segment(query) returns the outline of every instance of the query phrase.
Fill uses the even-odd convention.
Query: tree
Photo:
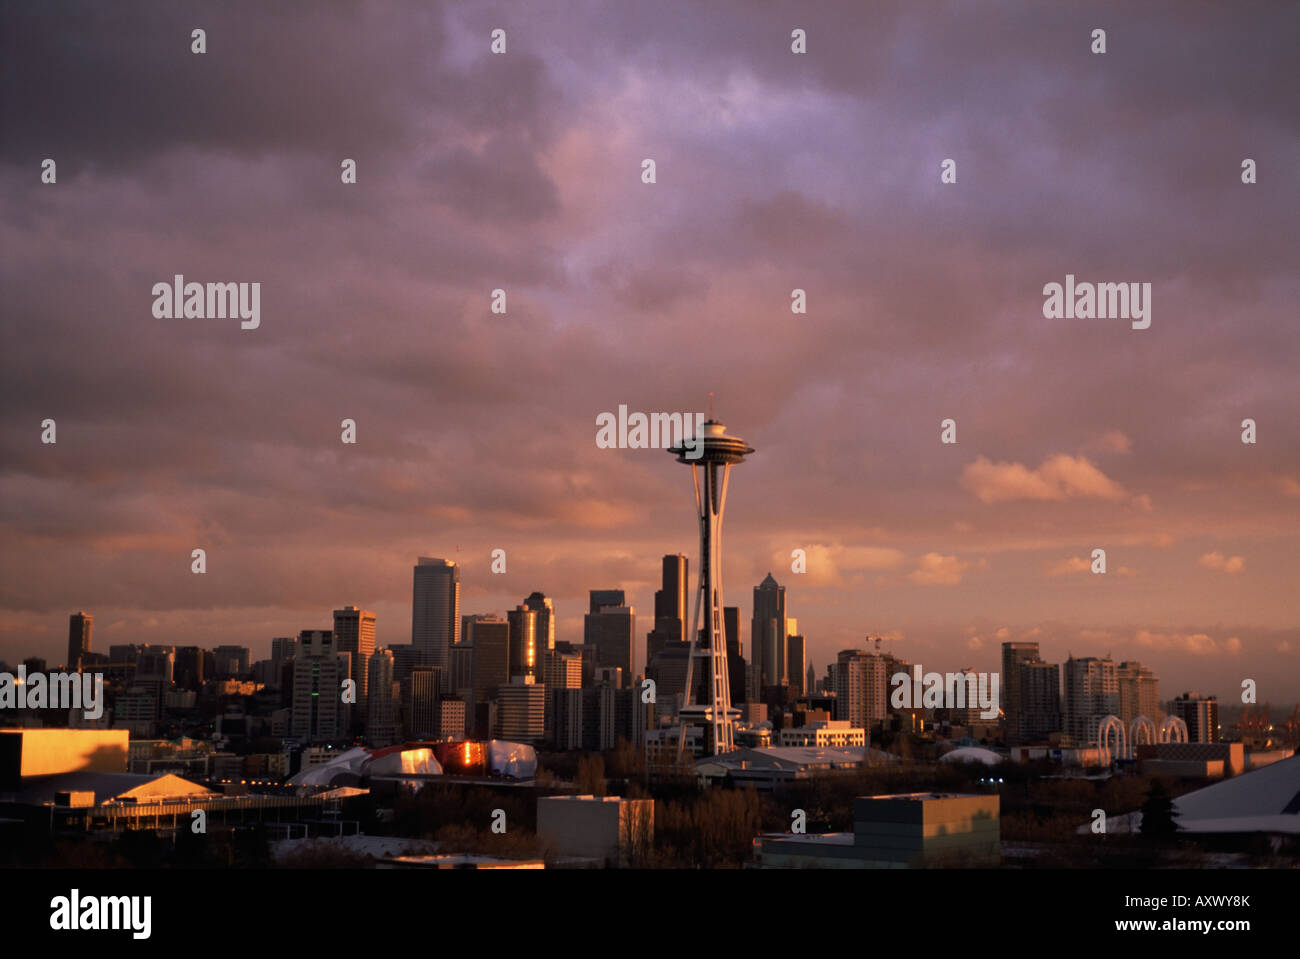
[[[1142,814],[1141,833],[1144,838],[1160,839],[1174,836],[1180,829],[1177,820],[1177,813],[1173,801],[1161,780],[1157,779],[1152,782],[1146,801],[1141,810]]]
[[[603,757],[599,754],[587,754],[579,758],[576,780],[580,793],[596,796],[604,796],[606,792],[605,770]]]

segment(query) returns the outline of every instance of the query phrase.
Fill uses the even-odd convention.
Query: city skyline
[[[450,647],[457,642],[471,643],[472,639],[462,636],[460,619],[494,623],[509,629],[512,637],[516,628],[515,618],[530,609],[554,608],[553,600],[540,590],[534,590],[527,598],[526,603],[506,608],[504,617],[498,610],[464,613],[458,620],[454,638],[443,654],[436,654],[429,650],[418,654],[423,662],[429,664],[437,657],[447,662],[442,671],[450,678]],[[1124,683],[1125,667],[1129,667],[1129,676],[1153,676],[1158,683],[1162,672],[1159,659],[1152,656],[1140,661],[1132,657],[1118,656],[1107,650],[1104,654],[1094,650],[1086,650],[1078,654],[1073,650],[1067,650],[1063,657],[1050,656],[1027,660],[1041,666],[1050,666],[1054,674],[1063,669],[1070,660],[1079,662],[1095,660],[1106,661],[1119,671],[1119,682]],[[822,670],[815,672],[815,682],[830,684],[832,677],[830,671],[840,653],[879,655],[908,662],[908,658],[901,646],[895,644],[887,648],[879,646],[887,637],[867,633],[858,641],[833,651],[824,658]],[[1042,652],[1041,631],[1028,631],[1019,639],[1009,638],[1009,634],[999,629],[995,649],[1004,679],[1007,683],[1007,695],[1002,704],[1014,711],[1016,683],[1008,680],[1008,663],[1018,666],[1023,659],[1008,660],[1008,655],[1016,656],[1013,650],[1033,647],[1035,655]],[[345,643],[340,649],[346,649],[347,637],[356,633],[355,622],[346,628],[349,632],[339,633],[338,627],[341,615],[347,623],[350,616],[354,622],[358,616],[365,618],[371,633],[376,635],[374,614],[351,605],[332,611],[335,625],[332,630],[304,629],[291,631],[296,634],[318,634],[334,636]],[[1226,696],[1213,685],[1191,686],[1175,682],[1164,687],[1169,694],[1153,701],[1160,704],[1171,702],[1179,696],[1200,696],[1220,699],[1225,706],[1232,708],[1236,705],[1236,688],[1229,690]],[[648,643],[653,640],[657,627],[642,628],[634,623],[631,637],[632,676],[644,675],[647,663],[645,653]],[[540,659],[535,659],[536,665],[524,668],[515,659],[523,653],[515,649],[511,638],[509,669],[505,676],[525,675],[536,676],[538,682],[542,682]],[[177,650],[184,648],[206,648],[199,644],[171,643],[120,643],[102,644],[98,650],[91,646],[87,651],[102,655],[112,645],[152,646]],[[625,602],[623,590],[589,590],[589,601],[595,605],[600,594],[602,606],[607,602],[616,606]],[[410,641],[404,642],[379,641],[373,637],[361,647],[371,651],[392,651],[396,646],[416,651],[419,647]],[[437,564],[435,568],[454,568],[455,582],[459,587],[459,569],[453,561],[421,556],[415,568],[417,572],[423,567],[427,569],[431,564]],[[741,644],[743,648],[743,661],[746,672],[755,668],[753,640],[751,636],[741,633]],[[1139,714],[1150,714],[1155,711],[1148,706],[1144,710],[1130,703],[1121,708],[1117,697],[1114,708],[1107,711],[1124,714],[1126,721]],[[78,622],[93,623],[93,615],[83,610],[68,615],[70,633],[79,633]],[[16,666],[29,657],[45,659],[48,665],[54,665],[59,660],[41,656],[37,653],[23,652],[10,664]],[[765,587],[775,582],[770,573],[753,591],[755,606],[760,602],[759,597],[765,594]],[[276,648],[283,640],[275,637],[269,641],[267,652],[269,660],[279,661]],[[794,633],[797,617],[785,617],[789,625],[785,639],[803,639],[802,635]],[[250,664],[262,658],[256,655],[257,645],[251,645],[241,648]],[[570,640],[561,637],[562,641],[570,643],[592,642],[593,659],[599,659],[594,639]],[[538,658],[544,649],[553,649],[553,646],[535,646],[536,639],[525,643],[536,651],[532,654]],[[240,644],[225,644],[217,647],[206,647],[219,653],[224,648],[232,651],[241,650]],[[665,574],[668,560],[684,558],[677,554],[663,556]],[[1061,682],[1065,672],[1057,674],[1057,693],[1063,693]],[[538,628],[532,614],[528,616],[533,625],[527,631],[530,635]],[[775,587],[780,589],[782,609],[784,609],[784,586],[777,583]],[[810,671],[816,663],[811,656],[804,656]],[[791,677],[783,677],[782,684],[799,685]],[[418,595],[423,587],[417,577],[414,592]],[[953,660],[942,665],[948,669],[957,669]],[[1015,722],[1008,711],[1008,722],[1013,727]],[[228,673],[234,675],[241,672],[247,675],[248,669]],[[1278,701],[1278,709],[1284,704],[1285,696]],[[740,606],[729,606],[727,610],[736,609],[739,614]],[[635,610],[634,603],[623,607]],[[584,630],[579,628],[578,635],[582,638]],[[0,664],[7,661],[0,655]],[[364,714],[364,693],[361,707]],[[590,619],[589,615],[584,614],[583,619]],[[363,689],[365,680],[360,680]],[[455,692],[449,688],[444,692]],[[886,673],[887,679],[893,673]],[[1182,692],[1174,692],[1175,687]],[[655,622],[651,616],[648,621]]]

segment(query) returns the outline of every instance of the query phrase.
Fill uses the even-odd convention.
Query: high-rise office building
[[[724,630],[726,641],[728,673],[728,684],[730,688],[730,701],[734,706],[746,702],[746,676],[747,670],[743,652],[743,643],[740,636],[740,611],[738,607],[724,607]]]
[[[369,657],[367,672],[369,683],[366,712],[365,733],[372,746],[381,747],[395,743],[398,738],[396,710],[393,695],[393,676],[394,662],[392,654],[388,649],[381,648],[374,651]]]
[[[449,688],[452,695],[463,698],[467,705],[473,701],[474,663],[474,644],[466,640],[467,629],[464,616],[462,622],[462,641],[450,649],[450,663],[451,677]]]
[[[458,698],[442,698],[438,702],[439,725],[438,738],[442,740],[459,740],[464,738],[467,720],[466,709],[466,702]]]
[[[545,686],[536,682],[532,675],[523,674],[514,676],[511,683],[499,687],[497,691],[497,728],[494,734],[505,740],[527,743],[538,743],[544,738],[544,721],[546,690]]]
[[[1184,721],[1187,727],[1189,743],[1214,743],[1219,741],[1218,705],[1216,696],[1203,697],[1196,692],[1185,692],[1182,696],[1175,698],[1172,703],[1172,714]]]
[[[524,601],[523,605],[536,613],[537,658],[539,663],[543,662],[546,652],[554,649],[556,642],[556,618],[553,601],[538,591],[534,591]]]
[[[759,687],[780,685],[787,677],[787,660],[786,647],[787,625],[785,591],[769,572],[763,581],[753,591],[753,612],[751,624],[750,644],[756,683]]]
[[[290,728],[292,736],[306,742],[334,741],[343,738],[348,728],[349,712],[342,700],[343,681],[350,678],[351,656],[337,649],[335,638],[331,630],[305,630],[300,633],[298,651],[294,661],[292,707]]]
[[[553,714],[552,729],[550,739],[556,749],[563,751],[581,749],[583,744],[583,711],[584,701],[587,691],[581,688],[548,690],[547,697]]]
[[[250,650],[246,647],[234,645],[222,645],[215,648],[214,653],[216,666],[215,677],[219,679],[239,678],[246,677],[251,671],[251,657]]]
[[[1110,658],[1100,659],[1094,657],[1078,658],[1070,657],[1065,665],[1064,688],[1064,730],[1078,746],[1096,743],[1101,722],[1107,715],[1117,715],[1119,711],[1119,694],[1116,664]]]
[[[1159,681],[1153,669],[1135,661],[1120,662],[1117,669],[1119,700],[1119,716],[1127,729],[1136,717],[1145,716],[1158,726],[1162,718],[1159,703],[1158,687]]]
[[[616,741],[616,690],[609,683],[597,683],[581,690],[582,700],[582,719],[581,723],[582,747],[585,751],[606,751],[614,748]]]
[[[410,675],[411,670],[418,665],[431,665],[427,660],[425,652],[411,644],[397,644],[388,647],[394,658],[394,681],[398,682]]]
[[[338,644],[338,649],[351,655],[352,676],[356,680],[357,692],[356,700],[358,718],[367,717],[369,660],[375,649],[376,614],[352,605],[333,610],[334,631]]]
[[[151,719],[161,720],[166,704],[167,693],[172,689],[175,666],[174,648],[169,646],[152,646],[144,645],[140,650],[136,663],[135,675],[128,687],[128,692],[137,697],[144,693],[150,703]],[[136,719],[142,717],[144,698],[137,699]]]
[[[177,647],[175,657],[174,682],[178,688],[189,691],[199,691],[203,686],[204,682],[203,665],[204,659],[202,649],[196,646]]]
[[[794,688],[795,695],[802,695],[806,692],[803,687],[806,657],[805,636],[795,633],[787,636],[787,674],[789,685]],[[792,625],[791,630],[796,628]]]
[[[680,643],[688,641],[687,581],[688,577],[688,559],[677,553],[663,556],[662,563],[662,586],[654,594],[654,628],[647,634],[646,647],[646,664],[650,662],[661,649],[672,643]]]
[[[510,684],[510,627],[507,619],[492,615],[474,615],[464,617],[465,640],[473,649],[471,687],[473,691],[472,709],[493,700],[499,687]]]
[[[545,654],[543,676],[547,691],[545,703],[546,707],[544,722],[546,736],[549,741],[556,742],[556,691],[582,689],[582,668],[580,655],[553,649]],[[578,748],[575,746],[563,748]]]
[[[510,653],[509,677],[526,675],[540,681],[542,663],[538,649],[537,632],[537,612],[523,604],[507,612],[507,619],[510,629],[509,649]]]
[[[442,681],[449,682],[450,676],[448,666],[450,646],[459,641],[460,621],[460,573],[457,564],[440,558],[420,557],[413,574],[412,644],[421,654],[424,664],[440,667]]]
[[[81,672],[83,656],[91,650],[91,642],[93,622],[93,616],[82,611],[70,615],[68,649],[66,669],[69,672]]]
[[[434,666],[414,666],[409,676],[399,682],[399,692],[406,738],[412,740],[437,738],[440,730],[439,706],[442,668]]]
[[[635,629],[635,609],[625,604],[624,592],[620,590],[591,590],[590,612],[584,616],[584,643],[595,650],[594,666],[598,667],[605,666],[621,668],[624,682],[629,682],[632,675],[632,658]]]
[[[271,650],[271,660],[279,667],[289,660],[293,658],[297,650],[297,637],[277,637],[272,639]]]

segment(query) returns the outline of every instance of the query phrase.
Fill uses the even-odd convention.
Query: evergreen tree
[[[1158,779],[1153,781],[1146,800],[1141,810],[1142,814],[1141,833],[1144,837],[1159,839],[1173,836],[1181,829],[1176,820],[1178,815],[1175,809],[1173,800],[1169,795],[1162,782]]]

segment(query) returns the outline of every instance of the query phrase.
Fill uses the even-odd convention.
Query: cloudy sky
[[[604,410],[705,411],[712,390],[717,416],[758,451],[734,473],[725,526],[725,596],[748,627],[753,587],[770,569],[783,584],[817,668],[870,633],[930,669],[995,669],[1001,639],[1037,637],[1047,660],[1108,653],[1153,664],[1166,697],[1190,688],[1232,697],[1247,676],[1275,703],[1300,698],[1300,472],[1296,42],[1300,6],[1279,4],[582,3],[332,4],[8,2],[0,13],[0,291],[0,659],[65,655],[68,612],[94,613],[96,650],[117,642],[247,644],[264,657],[271,637],[330,625],[330,609],[353,602],[377,611],[380,643],[409,643],[411,567],[419,554],[461,562],[464,612],[503,612],[536,588],[555,598],[562,639],[579,640],[587,589],[625,587],[637,609],[641,646],[663,552],[699,553],[688,472],[662,451],[598,449],[595,420]],[[236,319],[154,319],[151,288],[179,273],[196,282],[260,282],[261,328],[244,332]],[[1151,328],[1137,331],[1125,319],[1044,319],[1043,286],[1078,280],[1152,283]],[[192,548],[207,549],[208,573],[190,573]],[[940,443],[940,420],[956,419],[957,444]],[[356,419],[358,444],[340,443],[342,419]],[[792,289],[807,290],[807,315],[791,313]],[[489,572],[493,548],[507,550],[507,573]],[[792,29],[807,30],[807,54],[790,52]],[[507,53],[489,53],[492,29],[506,30]],[[1242,159],[1257,161],[1258,184],[1241,183]],[[1107,574],[1090,572],[1092,549],[1106,549]],[[357,184],[339,182],[344,158],[357,161]],[[41,444],[43,419],[57,421],[57,445]],[[1242,444],[1242,419],[1257,421],[1258,443]],[[207,53],[190,53],[193,28],[206,30]],[[507,314],[489,311],[495,288],[507,290]],[[1107,30],[1107,53],[1090,53],[1095,27]],[[793,549],[807,550],[807,573],[791,573]],[[57,183],[41,183],[43,159],[57,161]],[[957,183],[939,182],[945,158],[956,160]],[[641,183],[643,159],[656,160],[657,183]]]

